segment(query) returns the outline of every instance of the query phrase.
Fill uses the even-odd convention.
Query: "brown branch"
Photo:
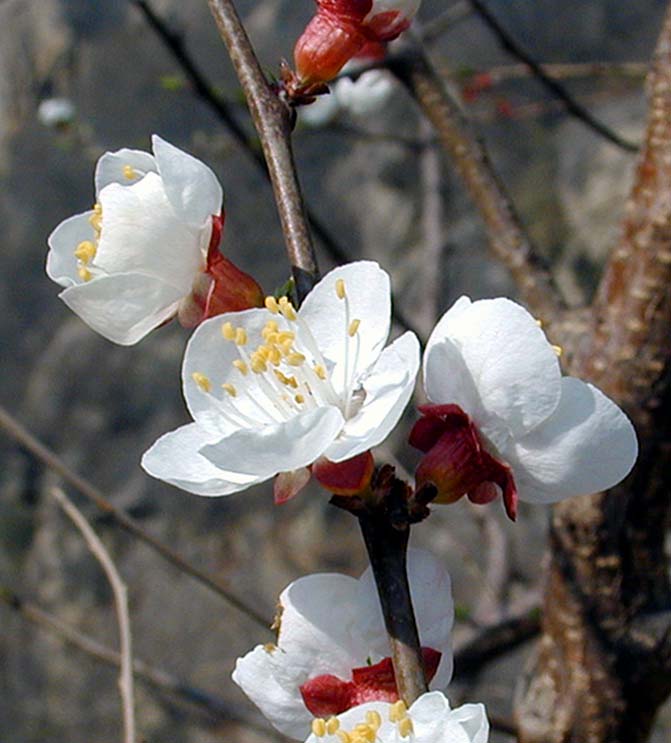
[[[468,0],[474,10],[497,39],[505,50],[528,66],[533,75],[549,92],[562,101],[567,112],[600,136],[625,151],[636,152],[639,148],[638,144],[629,141],[622,137],[600,121],[572,97],[565,87],[548,75],[541,65],[527,52],[515,40],[481,0]]]
[[[658,708],[671,692],[669,555],[664,546],[671,518],[671,378],[669,374],[671,358],[671,48],[671,8],[669,4],[648,80],[650,98],[647,127],[632,190],[625,208],[621,239],[611,254],[592,307],[583,319],[586,329],[573,354],[570,370],[596,384],[625,407],[637,428],[641,453],[632,477],[610,492],[559,503],[553,510],[550,570],[544,600],[543,634],[536,665],[526,684],[517,711],[523,743],[553,740],[587,740],[603,743],[626,740],[633,743],[646,742]]]
[[[255,127],[260,138],[272,183],[289,259],[294,277],[299,303],[318,279],[318,270],[293,157],[291,144],[292,112],[279,98],[264,76],[247,35],[231,0],[209,0],[209,6],[226,47],[247,100]]]
[[[271,622],[244,601],[232,593],[229,588],[190,563],[172,549],[150,534],[134,519],[113,505],[98,488],[70,469],[64,461],[35,437],[5,409],[0,406],[0,427],[16,442],[36,459],[55,472],[123,529],[146,544],[162,557],[182,572],[190,576],[221,597],[258,624],[268,630]]]
[[[547,269],[531,244],[504,188],[493,171],[485,148],[446,86],[435,71],[420,45],[414,42],[405,52],[390,60],[390,69],[407,88],[434,127],[445,150],[453,161],[484,221],[492,251],[510,271],[524,301],[536,315],[549,322],[556,317],[563,308],[564,304]]]

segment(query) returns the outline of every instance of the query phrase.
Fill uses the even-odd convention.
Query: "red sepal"
[[[453,503],[465,495],[474,503],[488,503],[498,494],[495,485],[502,489],[505,511],[511,520],[516,520],[518,495],[512,471],[509,465],[495,458],[484,448],[476,427],[468,415],[458,405],[427,405],[420,408],[423,417],[414,425],[409,438],[411,445],[425,453],[416,470],[417,491],[429,483],[439,491],[434,503]]]
[[[317,460],[312,466],[312,473],[322,486],[333,494],[349,496],[358,494],[367,488],[370,483],[374,469],[374,459],[369,450],[350,459],[341,462],[335,463],[323,457]]]
[[[310,471],[307,467],[303,467],[296,470],[280,473],[274,478],[273,487],[274,503],[277,505],[282,505],[297,495],[308,483],[311,477]]]

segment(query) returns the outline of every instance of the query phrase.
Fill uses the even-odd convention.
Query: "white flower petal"
[[[465,704],[455,709],[451,712],[451,716],[454,721],[459,723],[468,736],[469,743],[487,743],[489,736],[489,724],[484,704]]]
[[[199,233],[177,218],[168,200],[160,177],[151,173],[136,184],[124,187],[117,184],[110,184],[101,191],[99,198],[102,208],[102,234],[93,264],[108,273],[137,271],[154,276],[178,288],[183,296],[189,292],[194,278],[204,263],[203,251],[209,238],[210,227]]]
[[[575,378],[567,377],[562,380],[562,397],[555,413],[530,434],[516,443],[513,449],[502,453],[513,467],[520,498],[529,501],[550,503],[572,496],[600,492],[619,482],[629,473],[636,459],[638,446],[634,429],[626,415],[606,396],[596,388]]]
[[[379,111],[386,103],[394,89],[394,80],[386,70],[369,70],[360,75],[355,81],[344,77],[335,84],[334,94],[339,105],[355,117],[364,117]]]
[[[358,725],[366,723],[366,715],[370,712],[376,712],[383,722],[377,732],[375,743],[399,743],[403,740],[410,743],[410,739],[401,739],[398,733],[397,726],[389,721],[389,716],[391,705],[385,702],[369,702],[357,706],[337,716],[340,723],[339,731],[350,732]],[[318,736],[313,733],[307,739],[305,743],[341,743],[341,738],[335,735]]]
[[[520,436],[530,431],[553,412],[559,402],[561,377],[556,354],[532,316],[522,306],[503,298],[474,302],[468,306],[462,301],[451,318],[449,311],[432,334],[425,373],[425,384],[432,403],[459,403],[487,436],[487,426],[497,426],[503,420],[513,436]],[[454,363],[453,349],[436,360],[435,355],[442,338],[449,340],[461,355],[464,364]],[[480,404],[470,402],[465,391],[477,389]],[[474,385],[462,379],[466,369]],[[470,409],[463,404],[474,404],[476,409]],[[446,368],[448,361],[453,365]]]
[[[218,215],[222,212],[223,192],[218,180],[212,170],[201,161],[154,135],[152,139],[153,150],[160,174],[163,179],[165,190],[168,198],[179,218],[196,228],[202,227],[213,215]]]
[[[420,351],[419,342],[413,332],[407,332],[384,349],[363,382],[363,386],[366,396],[361,410],[346,422],[342,433],[327,450],[326,455],[331,461],[339,462],[357,455],[381,443],[389,434],[400,418],[413,392],[420,361]]]
[[[88,218],[93,214],[92,210],[84,213],[75,215],[61,222],[50,235],[48,239],[50,250],[47,257],[46,271],[48,276],[56,282],[65,287],[73,286],[81,282],[77,272],[77,261],[74,252],[80,242],[88,240],[93,242],[95,235]]]
[[[121,185],[130,185],[143,177],[150,172],[158,172],[154,157],[145,151],[124,148],[114,152],[106,152],[98,161],[95,172],[95,182],[96,196],[98,196],[104,187],[112,183],[117,183]],[[125,171],[128,166],[134,171],[134,177],[129,178]]]
[[[148,474],[189,492],[205,496],[218,496],[230,494],[247,488],[259,481],[258,478],[225,471],[215,466],[199,453],[200,449],[212,441],[212,434],[203,430],[198,424],[189,424],[166,434],[159,438],[143,456],[141,464]]]
[[[226,382],[240,384],[244,381],[233,365],[233,361],[240,358],[237,346],[232,342],[225,340],[220,329],[228,321],[235,327],[244,327],[248,336],[247,350],[253,349],[263,341],[261,332],[265,324],[272,316],[267,310],[257,308],[234,313],[227,313],[202,322],[192,335],[186,347],[182,369],[183,393],[189,410],[194,418],[204,426],[211,425],[213,414],[213,401],[198,387],[193,378],[193,373],[204,374],[212,383],[211,395],[218,399],[224,399],[226,394],[220,386]]]
[[[374,262],[358,261],[332,270],[312,289],[299,310],[299,315],[309,326],[313,336],[325,357],[335,364],[332,376],[332,382],[337,392],[341,391],[345,383],[344,376],[346,347],[349,360],[349,378],[360,374],[373,364],[380,354],[389,334],[391,311],[390,284],[389,275]],[[356,339],[348,336],[347,305],[349,306],[349,320],[361,320]],[[347,300],[340,300],[336,293],[336,284],[341,278],[344,282]],[[359,348],[355,373],[353,374],[355,352],[357,341]]]
[[[312,464],[325,451],[341,430],[344,420],[339,410],[334,407],[321,407],[297,415],[287,421],[251,429],[241,429],[213,445],[202,447],[201,454],[223,469],[249,474],[265,479],[283,471],[289,471]]]
[[[304,705],[297,685],[290,686],[277,680],[277,665],[283,663],[285,653],[277,648],[271,650],[263,646],[258,646],[245,656],[237,660],[232,679],[256,705],[277,730],[288,737],[300,740],[308,733],[313,716]]]
[[[411,596],[417,619],[420,641],[423,647],[429,647],[441,653],[441,660],[435,676],[430,688],[444,689],[451,679],[453,667],[451,635],[454,618],[454,608],[450,577],[441,561],[428,551],[411,548],[408,553],[408,575]],[[372,570],[370,566],[360,578],[359,601],[361,608],[358,630],[367,638],[371,650],[383,657],[389,654],[388,642]]]
[[[120,273],[110,276],[102,276],[87,282],[65,289],[59,296],[75,313],[95,331],[114,342],[123,345],[132,345],[175,314],[181,294],[178,290],[158,279],[138,273]]]

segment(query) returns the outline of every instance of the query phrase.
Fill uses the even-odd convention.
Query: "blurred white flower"
[[[214,173],[200,161],[154,135],[152,155],[141,151],[125,149],[102,155],[95,171],[96,203],[92,210],[65,220],[50,235],[46,270],[50,278],[66,288],[58,296],[92,328],[108,339],[123,345],[133,344],[184,308],[191,326],[210,313],[212,304],[223,305],[223,309],[240,309],[260,304],[262,300],[261,290],[253,279],[234,267],[218,250],[222,226],[222,189]]]
[[[632,425],[620,408],[595,387],[574,378],[561,376],[557,348],[550,345],[536,320],[522,306],[503,298],[475,301],[463,296],[447,311],[431,334],[424,356],[423,376],[426,394],[431,404],[420,408],[423,416],[414,426],[410,440],[414,447],[426,452],[417,470],[418,488],[430,483],[439,489],[436,502],[453,502],[465,494],[475,502],[486,503],[502,491],[508,515],[514,519],[518,497],[527,502],[550,503],[577,495],[597,492],[615,485],[629,473],[637,457],[637,439]]]
[[[419,365],[419,343],[410,331],[384,349],[390,329],[390,284],[388,275],[376,263],[361,261],[332,270],[312,289],[297,313],[287,299],[266,299],[266,308],[226,314],[200,324],[187,346],[182,373],[185,399],[195,422],[162,436],[143,457],[142,465],[150,474],[198,495],[224,495],[238,491],[282,473],[296,474],[302,485],[310,477],[306,468],[322,457],[338,463],[357,457],[383,441],[399,419],[411,395]]]
[[[76,109],[73,103],[70,99],[61,97],[55,97],[42,100],[39,105],[37,111],[38,120],[45,126],[50,128],[64,126],[71,123],[74,119],[76,114]]]
[[[484,706],[480,704],[466,704],[453,710],[444,695],[438,691],[422,694],[408,710],[402,700],[393,704],[382,702],[368,702],[330,719],[318,718],[313,721],[311,734],[305,743],[371,743],[400,743],[404,741],[411,743],[487,743],[489,736],[489,725]]]
[[[372,572],[369,567],[359,580],[339,574],[316,574],[299,579],[288,586],[280,596],[280,622],[277,645],[260,645],[236,662],[233,679],[281,733],[302,740],[308,735],[313,717],[330,717],[365,702],[378,701],[396,702],[398,698],[389,651],[389,646]],[[412,599],[416,610],[420,639],[424,649],[425,666],[433,688],[443,689],[449,683],[452,672],[451,632],[453,621],[453,605],[449,576],[439,561],[428,552],[410,549],[408,557],[408,572]]]
[[[334,93],[341,108],[354,117],[366,117],[381,110],[388,100],[393,92],[395,85],[392,75],[384,69],[373,69],[363,73],[355,80],[348,78],[340,78],[334,86]]]

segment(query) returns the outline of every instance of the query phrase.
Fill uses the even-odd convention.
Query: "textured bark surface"
[[[519,690],[516,709],[522,743],[636,743],[646,741],[657,709],[671,691],[671,591],[669,583],[669,558],[663,547],[671,510],[671,454],[669,360],[671,356],[671,8],[666,16],[648,79],[649,112],[644,146],[639,156],[634,184],[625,209],[621,239],[611,255],[592,307],[577,318],[572,339],[581,338],[574,347],[567,341],[568,371],[591,381],[624,406],[637,428],[641,450],[638,466],[624,484],[606,493],[574,499],[554,507],[551,529],[551,554],[544,603],[543,633],[533,667]]]

